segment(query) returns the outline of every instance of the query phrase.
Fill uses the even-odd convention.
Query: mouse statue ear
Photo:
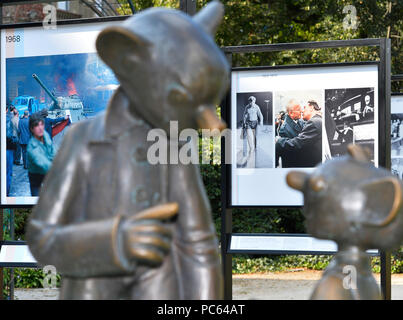
[[[120,74],[136,70],[150,55],[149,50],[151,43],[142,37],[122,27],[116,26],[115,26],[104,29],[98,36],[96,42],[96,47],[99,55],[102,59],[115,73]]]
[[[358,145],[353,144],[349,144],[347,147],[347,150],[350,156],[354,159],[358,161],[366,162],[370,162],[371,157],[369,149],[365,147],[361,147]]]
[[[290,187],[299,191],[303,191],[306,182],[309,177],[310,176],[306,173],[301,171],[291,171],[287,174],[286,179],[287,184],[290,186]]]
[[[366,202],[365,206],[372,214],[366,218],[365,225],[376,227],[383,227],[388,225],[393,222],[402,208],[403,198],[402,186],[400,182],[397,178],[391,176],[369,182],[362,185],[361,189],[366,195]]]
[[[218,1],[212,1],[197,13],[192,19],[199,24],[208,34],[214,35],[224,15],[224,7],[222,3]]]

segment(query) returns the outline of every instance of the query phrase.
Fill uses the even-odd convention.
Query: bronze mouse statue
[[[41,265],[54,265],[63,277],[60,299],[223,299],[223,285],[218,246],[210,208],[198,167],[192,164],[150,164],[146,153],[150,145],[146,134],[153,128],[161,128],[169,135],[170,121],[178,121],[179,131],[186,128],[222,129],[226,125],[216,116],[215,109],[228,88],[230,68],[225,56],[214,41],[213,36],[223,16],[223,4],[213,1],[192,17],[176,10],[157,8],[148,9],[135,15],[122,23],[105,29],[99,34],[96,44],[99,55],[114,71],[121,85],[111,100],[106,111],[92,119],[77,123],[68,132],[46,178],[38,201],[28,225],[27,238],[31,252]]]
[[[289,186],[304,193],[304,212],[306,219],[307,232],[316,238],[334,240],[338,245],[338,251],[330,263],[312,294],[311,299],[381,299],[379,288],[372,274],[369,255],[365,253],[367,249],[389,250],[399,246],[403,239],[403,187],[402,182],[385,169],[376,167],[370,162],[369,153],[359,146],[350,144],[348,148],[349,155],[335,158],[318,166],[312,174],[294,171],[287,174],[287,182]]]

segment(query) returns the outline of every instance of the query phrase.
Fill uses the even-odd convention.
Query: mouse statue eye
[[[169,103],[173,106],[183,106],[187,105],[191,101],[191,97],[190,95],[184,87],[178,84],[175,84],[169,87],[168,98]]]
[[[314,177],[310,179],[309,184],[311,189],[316,192],[319,192],[326,189],[327,188],[327,184],[323,177],[319,176],[320,177]]]

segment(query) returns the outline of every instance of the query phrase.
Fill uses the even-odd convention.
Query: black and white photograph
[[[391,99],[391,158],[398,157],[403,157],[403,95],[393,95]]]
[[[392,174],[403,180],[403,157],[392,157],[391,160],[391,170]]]
[[[371,160],[374,161],[374,145],[376,130],[374,117],[375,113],[374,88],[344,88],[340,89],[329,89],[325,90],[325,123],[328,145],[325,154],[325,158],[328,159],[346,154],[348,144],[352,143],[367,147],[371,153]]]
[[[401,156],[403,157],[403,113],[399,113],[401,114],[391,114],[391,155],[392,157]]]
[[[237,93],[237,112],[236,116],[237,122],[237,168],[273,168],[273,147],[274,135],[272,105],[273,107],[273,96],[272,92],[247,92],[247,93]]]
[[[231,96],[227,103],[231,111],[229,125],[232,130],[231,167],[231,204],[237,206],[251,205],[256,206],[298,206],[303,204],[303,196],[287,185],[287,174],[293,170],[299,170],[309,174],[319,165],[334,157],[344,154],[348,143],[352,142],[370,148],[374,165],[378,166],[378,142],[383,133],[379,130],[378,85],[379,73],[377,64],[370,63],[357,65],[343,64],[291,67],[238,68],[232,71],[231,80]]]
[[[301,167],[310,168],[322,162],[322,103],[323,99],[322,90],[307,90],[305,91],[283,91],[275,92],[275,134],[276,138],[275,151],[276,155],[275,159],[275,163],[276,168],[286,168]]]

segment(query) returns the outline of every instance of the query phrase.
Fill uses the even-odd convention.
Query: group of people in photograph
[[[403,180],[403,120],[403,114],[392,113],[391,118],[391,157],[392,155],[391,162],[391,170],[393,174]]]
[[[52,139],[52,128],[59,123],[69,119],[68,116],[52,119],[48,118],[48,111],[45,109],[30,115],[28,110],[25,110],[21,118],[18,109],[11,106],[6,106],[6,162],[7,180],[6,184],[7,190],[7,196],[10,196],[13,179],[23,179],[28,178],[29,182],[31,196],[38,196],[43,180],[51,165],[56,152]],[[18,170],[24,177],[18,177],[16,172],[13,173],[13,166],[22,166],[24,170]]]
[[[401,157],[403,154],[403,114],[392,114],[391,125],[391,151],[392,157],[395,156]]]
[[[322,110],[318,103],[313,100],[309,100],[303,107],[296,99],[291,99],[286,106],[286,111],[279,112],[277,116],[276,127],[276,142],[275,146],[276,156],[276,167],[288,168],[291,167],[313,167],[322,161]]]
[[[370,149],[371,153],[372,161],[374,161],[373,155],[374,153],[374,139],[373,135],[374,127],[374,88],[343,88],[339,89],[325,89],[326,121],[326,128],[330,151],[330,157],[335,157],[343,155],[347,152],[347,146],[351,143],[357,143]]]
[[[403,121],[400,119],[393,119],[395,120],[391,120],[391,138],[395,139],[396,138],[403,138]]]

